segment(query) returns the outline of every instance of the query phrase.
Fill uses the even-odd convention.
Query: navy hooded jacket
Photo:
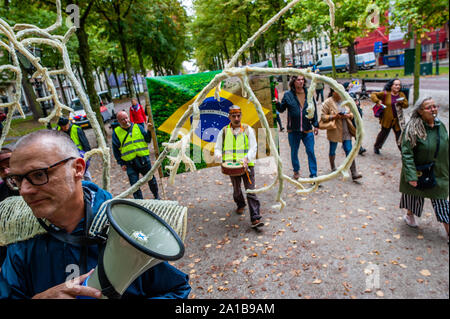
[[[314,111],[314,115],[312,119],[306,118],[308,105],[306,98],[304,105],[302,114],[300,114],[300,104],[296,95],[296,94],[289,90],[284,95],[281,103],[277,103],[277,110],[282,114],[286,109],[288,110],[287,119],[287,132],[301,131],[303,132],[312,130],[314,127],[318,128],[317,108],[315,107]],[[305,97],[307,97],[307,90],[308,89],[304,88],[305,93]],[[313,98],[314,106],[316,101]]]
[[[48,234],[42,234],[27,240],[8,245],[7,256],[1,268],[0,277],[0,298],[25,299],[31,298],[35,295],[75,277],[73,267],[79,264],[80,256],[80,248],[60,241]],[[188,280],[188,276],[165,261],[146,271],[133,282],[124,293],[122,298],[187,298],[191,289]],[[93,183],[83,181],[83,187],[88,188],[92,196],[92,211],[95,216],[103,202],[112,198],[111,194],[103,190]],[[97,266],[98,250],[97,245],[91,245],[89,249],[87,261],[88,271]],[[84,218],[71,234],[84,234]]]

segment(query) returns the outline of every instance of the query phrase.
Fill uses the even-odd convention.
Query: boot
[[[154,176],[153,179],[148,183],[149,185],[149,187],[154,197],[155,198],[153,199],[160,200],[159,191],[158,189],[158,185]]]
[[[331,154],[329,157],[331,171],[335,171],[336,170],[335,161],[335,155],[332,156]]]
[[[357,172],[355,161],[353,161],[350,167],[351,175],[352,175],[352,179],[353,181],[358,179],[362,178],[362,175]]]

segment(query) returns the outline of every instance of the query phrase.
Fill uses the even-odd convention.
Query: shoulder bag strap
[[[440,125],[438,126],[437,139],[437,145],[436,150],[434,156],[433,163],[436,159],[439,151],[440,143]]]
[[[89,190],[83,188],[85,208],[85,234],[82,236],[78,236],[72,235],[62,230],[51,224],[47,225],[42,219],[38,218],[37,219],[40,224],[51,236],[60,241],[69,244],[73,245],[80,248],[80,263],[81,273],[83,274],[87,272],[87,264],[88,246],[96,244],[97,245],[104,243],[105,239],[100,237],[93,237],[89,236],[89,229],[92,222],[93,216],[91,204],[91,196]]]

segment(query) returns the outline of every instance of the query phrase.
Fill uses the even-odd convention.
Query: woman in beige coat
[[[329,153],[330,166],[332,171],[336,170],[335,159],[337,144],[341,143],[347,157],[352,148],[352,137],[355,137],[356,129],[352,124],[353,115],[349,108],[345,105],[341,105],[341,98],[339,94],[330,88],[330,93],[328,98],[324,102],[322,106],[321,121],[327,127],[327,138],[330,144]],[[350,168],[353,180],[359,179],[363,176],[357,172],[355,161],[353,161]]]

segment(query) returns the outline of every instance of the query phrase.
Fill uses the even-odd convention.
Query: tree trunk
[[[86,31],[84,23],[80,23],[80,27],[78,27],[76,33],[79,44],[77,50],[82,68],[83,68],[84,78],[86,82],[86,92],[88,96],[91,107],[95,114],[103,135],[106,139],[106,132],[104,126],[103,119],[101,115],[100,108],[99,100],[95,89],[93,76],[92,69],[92,65],[90,59],[90,50],[88,40],[88,35]]]
[[[80,69],[80,65],[78,64],[75,65],[75,66],[78,76],[79,81],[84,91],[87,92],[86,83],[85,85],[84,79],[81,73]]]
[[[350,45],[347,48],[348,55],[349,61],[349,72],[350,74],[357,73],[358,71],[358,67],[356,63],[356,55],[354,41],[355,40],[351,39],[349,41]]]
[[[120,86],[118,78],[117,73],[116,67],[113,59],[111,59],[111,66],[112,72],[114,76],[115,81],[117,90],[118,90],[118,93],[117,93],[120,99]]]
[[[63,101],[66,106],[70,106],[70,103],[66,95],[64,88],[63,82],[60,74],[57,75],[57,79],[61,92],[61,94]]]
[[[105,66],[101,67],[104,75],[105,76],[105,80],[107,88],[108,91],[110,96],[112,97],[112,93],[111,88],[109,81],[109,78],[105,67],[103,67]]]
[[[295,44],[293,39],[290,39],[291,47],[291,53],[292,67],[295,67],[296,63],[295,62]]]
[[[315,46],[315,61],[317,64],[318,59],[319,61],[318,46],[318,42],[317,38],[314,38]]]
[[[142,48],[141,43],[137,43],[136,50],[138,56],[139,66],[141,72],[144,76],[145,82],[143,86],[144,91],[145,105],[142,105],[146,111],[148,118],[148,123],[151,123],[150,134],[151,132],[152,141],[155,155],[155,159],[159,157],[159,147],[157,139],[156,130],[154,124],[153,117],[148,90],[146,83],[146,77],[147,73],[143,63]],[[158,169],[158,172],[161,179],[163,178],[163,173],[161,164]]]
[[[245,16],[246,20],[246,36],[248,40],[250,38],[252,34],[251,35],[250,13],[248,12],[247,11]],[[252,64],[256,62],[254,54],[254,51],[251,45],[249,49],[250,57],[250,63],[252,63]]]
[[[333,50],[331,50],[331,52],[332,60],[331,58],[332,64],[332,78],[335,79],[336,79],[336,73],[335,58],[335,54]]]
[[[265,41],[264,32],[260,37],[260,52],[262,61],[265,61],[267,58],[266,59]],[[259,17],[259,21],[260,25],[263,25],[264,23],[264,18],[261,14]]]
[[[276,43],[274,50],[275,61],[274,61],[276,65],[277,68],[279,68],[278,52],[278,46]]]
[[[132,82],[131,68],[130,63],[128,57],[128,51],[122,23],[119,20],[118,25],[118,36],[121,47],[124,63],[125,68],[126,80],[127,85],[129,88],[129,92],[128,96],[131,97],[136,97],[136,93]]]
[[[335,58],[334,42],[334,34],[332,30],[330,34],[329,33],[330,45],[331,58],[332,66],[332,78],[336,79],[336,75]]]
[[[100,73],[98,71],[98,67],[95,68],[95,74],[96,72],[97,79],[99,86],[99,90],[101,91],[105,91],[102,84]]]
[[[230,58],[226,42],[226,39],[224,39],[222,40],[225,56],[225,58],[227,62],[228,64],[228,62],[230,59]]]
[[[22,80],[22,85],[29,104],[30,109],[33,115],[33,119],[37,121],[39,118],[43,117],[43,114],[41,106],[37,101],[37,97],[32,85],[28,79],[28,75],[22,66],[21,65],[22,75],[23,73]]]
[[[129,80],[130,78],[127,73],[126,70],[125,62],[123,60],[122,72],[122,76],[123,74],[125,86],[127,90],[127,97],[130,97],[130,92],[131,92]]]
[[[285,42],[280,40],[280,44],[281,50],[280,55],[281,53],[281,66],[282,68],[286,67],[285,54],[285,50],[284,48]],[[282,75],[283,89],[284,91],[288,90],[287,75]]]
[[[420,35],[419,33],[415,33],[415,52],[414,73],[414,84],[413,86],[414,88],[413,103],[415,103],[419,97],[420,83],[420,72],[421,52],[421,40]]]
[[[242,35],[239,20],[238,23],[238,27],[237,29],[239,37],[239,47],[242,47],[243,45]],[[241,55],[241,60],[242,66],[245,66],[246,64],[246,60],[245,55],[243,52]]]

